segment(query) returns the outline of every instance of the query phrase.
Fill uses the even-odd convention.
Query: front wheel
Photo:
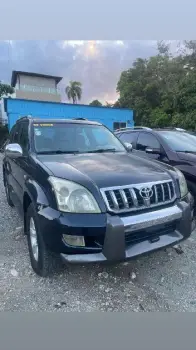
[[[27,232],[27,236],[28,246],[31,264],[32,268],[36,274],[43,277],[47,277],[53,273],[57,267],[56,256],[51,253],[46,246],[39,228],[39,222],[38,218],[37,213],[32,204],[28,208],[26,216]]]
[[[193,196],[194,200],[194,217],[196,217],[196,184],[190,181],[187,181],[188,189],[192,196]]]

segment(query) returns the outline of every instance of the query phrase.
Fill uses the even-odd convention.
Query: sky
[[[12,70],[18,70],[59,76],[63,78],[59,86],[61,93],[63,102],[67,102],[67,98],[65,92],[65,88],[71,80],[81,81],[83,91],[81,103],[88,103],[95,99],[99,99],[102,103],[109,102],[114,102],[118,97],[116,91],[116,87],[122,71],[131,67],[134,60],[139,57],[143,58],[147,58],[157,53],[157,42],[153,40],[138,40],[124,41],[120,40],[114,41],[66,41],[62,40],[56,41],[51,40],[45,41],[36,40],[22,41],[5,41],[0,41],[0,81],[6,83],[10,83]]]

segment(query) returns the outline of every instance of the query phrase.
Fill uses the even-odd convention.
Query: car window
[[[165,131],[167,130],[163,131],[158,131],[158,132],[161,136],[167,143],[167,144],[173,151],[180,152],[191,152],[195,153],[196,151],[196,136],[187,132],[169,131]]]
[[[28,124],[27,122],[23,122],[21,126],[20,134],[19,138],[19,142],[18,142],[22,148],[24,153],[25,152],[28,150],[29,143],[28,138]]]
[[[110,135],[106,132],[105,134],[102,129],[103,128],[92,128],[92,135],[95,139],[96,143],[100,145],[100,146],[104,145],[108,145],[108,139],[109,141],[108,137]],[[88,130],[87,131],[88,133]]]
[[[104,150],[113,149],[117,152],[121,152],[126,151],[124,147],[120,142],[117,137],[114,136],[112,132],[105,127],[101,125],[78,124],[72,123],[55,123],[55,122],[51,124],[43,123],[34,124],[34,142],[35,148],[37,152],[55,152],[59,151],[70,152],[93,152],[100,149],[100,148]]]
[[[140,133],[138,138],[137,145],[137,150],[144,151],[147,147],[155,149],[160,149],[160,144],[158,140],[157,140],[155,136],[149,133],[142,133],[144,132]]]
[[[131,144],[135,142],[137,138],[138,134],[137,132],[125,132],[127,133],[122,133],[119,137],[122,142],[124,142],[131,143]]]

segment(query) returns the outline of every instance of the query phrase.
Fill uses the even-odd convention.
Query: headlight
[[[74,182],[61,179],[54,177],[49,177],[49,182],[51,183],[56,197],[58,208],[60,211],[74,213],[100,213],[100,209],[95,199],[91,193],[84,187]]]
[[[180,187],[181,197],[182,198],[186,196],[188,192],[187,183],[185,178],[183,174],[179,169],[175,168],[176,171],[178,176],[179,182]]]

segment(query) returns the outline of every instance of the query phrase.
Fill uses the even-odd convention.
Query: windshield
[[[164,138],[168,145],[173,151],[180,152],[186,152],[195,153],[196,151],[196,135],[187,132],[163,131],[159,131],[159,132],[163,138]]]
[[[121,143],[108,129],[103,126],[97,125],[70,123],[54,123],[50,124],[42,122],[44,123],[33,124],[34,132],[34,141],[35,149],[37,153],[71,153],[110,152],[124,152],[125,150],[124,146]]]

